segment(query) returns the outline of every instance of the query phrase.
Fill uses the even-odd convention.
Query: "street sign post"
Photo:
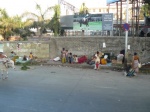
[[[124,66],[126,70],[127,64],[127,60],[128,56],[127,51],[128,37],[128,32],[129,28],[128,21],[128,16],[129,4],[129,0],[126,0],[126,23],[124,25],[125,30],[126,29],[125,33],[126,31],[125,36],[125,59]]]
[[[126,31],[128,31],[130,27],[131,26],[127,23],[123,24],[123,29]]]

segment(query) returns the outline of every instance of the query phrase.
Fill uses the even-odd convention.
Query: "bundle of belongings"
[[[101,58],[101,62],[99,62],[103,65],[106,65],[107,63],[107,61],[108,55],[104,55],[104,58]]]
[[[100,64],[102,65],[106,65],[107,63],[111,63],[110,57],[108,53],[103,53],[103,55],[102,55]]]
[[[129,77],[135,76],[135,73],[136,75],[134,68],[133,70],[131,65],[127,65],[126,70],[124,74],[126,76],[131,76]]]

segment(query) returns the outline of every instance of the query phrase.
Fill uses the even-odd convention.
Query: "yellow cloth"
[[[13,60],[15,64],[16,60],[17,58],[18,60],[19,56],[15,56],[10,60]]]
[[[66,63],[66,58],[63,57],[62,59],[62,63]]]
[[[102,58],[101,61],[102,66],[103,65],[107,64],[107,63],[106,59]]]

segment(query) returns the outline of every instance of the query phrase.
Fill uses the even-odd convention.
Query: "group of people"
[[[98,51],[91,57],[93,58],[89,60],[88,61],[86,56],[78,57],[77,55],[73,55],[70,51],[69,53],[64,47],[61,52],[61,58],[60,58],[62,63],[72,63],[70,64],[75,63],[86,62],[91,65],[94,65],[94,69],[97,70],[101,69],[100,68],[100,63],[101,65],[106,64],[110,62],[111,62],[111,60],[107,58],[109,57],[106,55],[108,57],[105,57],[104,53]],[[139,66],[140,60],[138,55],[136,54],[138,53],[134,53],[134,55],[132,59],[132,63],[131,61],[130,66],[131,66],[130,69],[134,70],[134,75],[136,75],[139,71]],[[122,62],[124,62],[124,57],[123,60]],[[83,60],[85,61],[80,61]]]
[[[31,51],[28,57],[25,55],[23,57],[23,61],[32,60],[33,60],[34,56],[33,55]]]
[[[125,50],[121,50],[119,56],[118,54],[117,58],[122,57],[122,64],[126,65],[125,74],[127,76],[134,76],[138,74],[139,72],[139,66],[141,63],[140,64],[140,59],[137,53],[135,51],[133,56],[131,62],[127,63],[126,61],[128,60],[125,60]]]
[[[87,61],[87,56],[86,55],[78,56],[77,55],[72,53],[73,52],[67,52],[69,51],[64,49],[66,48],[63,48],[61,52],[61,57],[60,55],[61,58],[60,59],[62,63],[67,63],[74,64],[78,63],[79,64],[83,63]]]
[[[92,57],[92,58],[87,61],[87,64],[92,65],[94,65],[94,69],[99,70],[100,69],[100,65],[106,65],[107,63],[111,63],[111,59],[110,61],[109,57],[107,53],[106,54],[99,51],[97,51]]]
[[[61,52],[61,62],[64,63],[68,63],[73,64],[74,63],[78,63],[78,56],[74,54],[74,55],[70,52],[68,52],[68,49],[67,51],[64,47]]]
[[[31,51],[28,57],[25,55],[23,57],[21,61],[25,61],[30,60],[32,62],[34,58],[33,53]],[[15,62],[17,54],[13,51],[12,51],[10,55],[10,59],[14,61]]]

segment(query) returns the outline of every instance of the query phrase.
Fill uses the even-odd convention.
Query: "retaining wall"
[[[67,49],[70,52],[77,55],[85,55],[85,54],[89,56],[93,55],[96,51],[101,51],[107,53],[111,53],[115,55],[118,55],[120,51],[121,50],[125,48],[125,37],[87,37],[83,36],[85,37],[55,37],[48,39],[45,42],[44,39],[37,40],[39,39],[33,39],[29,41],[8,42],[0,42],[4,52],[8,55],[9,55],[12,50],[16,52],[17,54],[21,56],[26,55],[28,56],[30,52],[33,52],[33,54],[40,58],[53,58],[57,56],[60,56],[60,53],[62,49],[63,48]],[[128,37],[128,45],[130,45],[130,50],[129,48],[128,52],[130,60],[134,52],[137,52],[140,56],[140,57],[143,61],[147,61],[148,57],[149,59],[150,49],[150,38],[148,37]],[[103,48],[103,43],[107,44],[105,48]],[[18,45],[19,43],[19,47],[18,49]]]

